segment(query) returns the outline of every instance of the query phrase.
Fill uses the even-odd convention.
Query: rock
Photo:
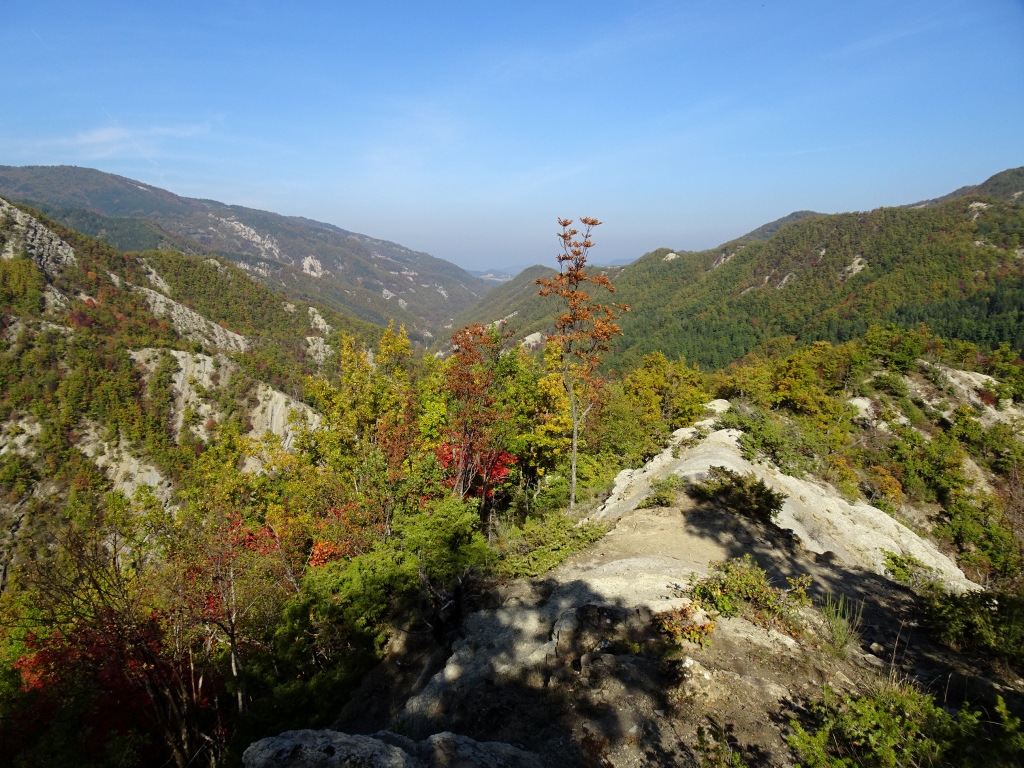
[[[210,348],[228,352],[245,351],[249,348],[249,342],[244,336],[224,328],[194,311],[156,291],[136,285],[134,290],[143,295],[153,315],[169,320],[177,333],[184,338],[198,342]]]
[[[74,266],[77,262],[73,249],[34,217],[9,204],[4,200],[0,200],[0,218],[8,217],[14,221],[13,236],[0,249],[0,259],[13,259],[23,247],[38,268],[51,280],[61,274],[66,266]]]
[[[886,667],[885,661],[874,655],[869,653],[859,657],[858,663],[865,668],[880,670],[884,670]]]
[[[467,737],[447,732],[436,734],[418,743],[401,735],[383,731],[372,736],[350,735],[335,731],[300,730],[286,732],[278,736],[263,739],[250,745],[243,755],[243,765],[248,768],[542,768],[544,764],[538,756],[509,745],[495,742],[477,742]]]

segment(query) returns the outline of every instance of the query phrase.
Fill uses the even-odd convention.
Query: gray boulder
[[[419,742],[388,731],[380,731],[372,736],[352,735],[326,730],[299,730],[260,740],[249,746],[242,757],[245,768],[543,768],[544,764],[537,755],[498,742],[477,742],[467,737],[447,732],[439,733]]]

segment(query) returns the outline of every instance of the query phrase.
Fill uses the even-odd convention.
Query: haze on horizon
[[[598,230],[595,260],[632,259],[656,247],[707,249],[795,210],[863,210],[935,197],[1024,162],[1024,2],[1013,0],[824,4],[808,2],[590,3],[448,4],[276,4],[261,2],[134,4],[87,0],[7,6],[0,35],[9,65],[0,89],[0,165],[73,164],[121,174],[182,194],[313,218],[430,253],[473,269],[553,261],[557,216],[595,215],[607,223]]]

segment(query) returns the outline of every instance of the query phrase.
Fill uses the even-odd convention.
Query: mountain
[[[993,347],[1007,341],[1015,350],[1024,348],[1024,206],[1016,186],[1024,187],[1024,168],[999,173],[970,193],[925,207],[881,208],[871,212],[826,215],[800,211],[714,249],[701,252],[652,251],[626,267],[602,269],[616,285],[614,300],[632,308],[619,321],[624,333],[616,342],[608,364],[629,369],[645,354],[656,350],[713,368],[724,365],[779,336],[792,336],[801,341],[840,341],[859,336],[871,323],[892,323],[905,328],[924,321],[937,333]],[[485,305],[475,306],[458,317],[457,323],[508,319],[521,335],[543,331],[551,327],[557,306],[536,296],[535,278],[554,273],[537,266],[494,290]]]
[[[35,490],[34,508],[38,514],[64,506],[71,473],[83,471],[82,462],[130,497],[143,482],[156,488],[162,501],[170,501],[177,484],[216,426],[231,426],[256,438],[271,430],[288,443],[294,431],[288,420],[289,409],[316,418],[301,400],[307,376],[318,373],[333,360],[339,331],[373,344],[383,329],[328,308],[290,299],[270,289],[224,259],[159,250],[128,254],[0,198],[0,343],[0,367],[5,377],[0,402],[6,420],[0,427],[0,473],[5,487],[44,480]],[[11,558],[21,522],[23,534],[32,530],[35,520],[25,521],[18,493],[0,503],[9,535],[0,544],[0,556]]]
[[[761,226],[743,236],[737,239],[744,241],[757,240],[768,240],[784,225],[805,219],[811,217],[825,215],[812,211],[803,210],[805,211],[797,211]]]
[[[453,264],[391,242],[348,231],[326,223],[206,200],[185,198],[154,186],[97,170],[68,166],[0,166],[0,195],[29,204],[63,224],[106,241],[125,251],[166,248],[193,253],[223,255],[257,279],[295,299],[322,304],[378,325],[386,325],[390,319],[406,324],[413,336],[428,339],[459,312],[482,298],[493,284],[473,276]]]
[[[980,185],[967,185],[940,197],[912,204],[908,207],[926,207],[969,195],[978,195],[1010,201],[1019,200],[1024,194],[1024,167],[1008,169],[991,177]]]

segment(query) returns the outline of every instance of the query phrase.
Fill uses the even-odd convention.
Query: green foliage
[[[929,624],[940,639],[952,647],[993,660],[998,660],[1014,668],[1019,674],[1024,673],[1024,596],[1021,589],[953,593],[934,586],[926,591],[926,613]]]
[[[696,611],[693,605],[683,605],[678,608],[656,615],[655,623],[660,632],[675,646],[681,646],[684,640],[703,647],[711,645],[711,637],[715,628],[715,622],[711,620],[699,623],[695,621]]]
[[[37,314],[43,309],[43,290],[45,286],[44,276],[28,256],[19,256],[9,260],[0,260],[0,305],[7,305],[17,314]]]
[[[855,647],[859,642],[859,636],[858,632],[862,618],[864,605],[862,600],[855,602],[848,600],[844,594],[840,593],[837,597],[829,592],[818,608],[824,624],[828,649],[839,658],[846,658],[851,647]]]
[[[595,523],[578,524],[566,514],[555,512],[541,518],[531,518],[526,520],[521,528],[514,528],[508,534],[499,551],[499,560],[496,567],[497,573],[507,578],[536,577],[559,565],[575,553],[602,537],[607,529]]]
[[[39,474],[33,464],[25,457],[10,452],[0,456],[0,489],[16,498],[22,497],[29,493],[39,478]]]
[[[698,580],[695,576],[691,581],[691,591],[699,606],[726,616],[742,616],[765,627],[776,626],[792,634],[797,634],[803,629],[798,610],[811,604],[806,592],[811,580],[809,575],[786,579],[790,586],[786,589],[773,587],[769,581],[766,572],[754,563],[748,553],[740,558],[735,558],[725,562],[712,562],[710,575]]]
[[[826,686],[823,701],[811,703],[809,731],[798,721],[790,721],[793,733],[786,739],[804,768],[902,768],[909,765],[947,766],[982,765],[976,743],[979,732],[980,713],[965,709],[952,716],[937,705],[931,697],[918,691],[912,685],[883,681],[865,696],[838,695]]]
[[[934,582],[934,571],[917,558],[908,554],[899,554],[886,550],[882,550],[885,572],[897,582],[920,590]]]
[[[684,486],[683,480],[677,475],[670,475],[662,479],[656,479],[651,482],[651,492],[637,505],[638,509],[661,507],[667,507],[673,505]]]
[[[726,733],[719,728],[713,728],[710,735],[702,725],[697,727],[697,741],[694,750],[698,758],[698,764],[700,768],[746,768],[746,763],[743,758],[742,752],[729,743]]]
[[[415,559],[418,571],[434,590],[442,589],[450,590],[456,581],[472,570],[485,566],[491,558],[491,553],[479,531],[476,499],[465,500],[449,497],[435,503],[427,514],[413,515],[396,523],[395,529],[404,551]]]
[[[875,377],[871,383],[881,391],[886,392],[896,397],[907,397],[909,394],[909,390],[905,382],[901,376],[888,373],[883,373]]]
[[[743,432],[740,442],[744,457],[750,460],[769,459],[785,473],[798,477],[803,476],[812,466],[812,451],[809,445],[801,439],[801,434],[776,413],[754,407],[750,408],[732,408],[719,419],[719,427],[738,429]]]
[[[968,494],[958,493],[947,502],[935,531],[936,535],[954,544],[960,553],[960,563],[973,576],[979,579],[989,576],[1005,579],[1019,573],[1024,563],[1024,543],[1016,539],[1012,530],[1005,522],[1002,502],[991,496],[974,497]]]
[[[787,494],[773,490],[769,487],[752,472],[743,474],[738,473],[721,466],[711,466],[705,480],[692,486],[689,492],[696,497],[704,500],[717,502],[732,510],[744,515],[769,522],[773,522],[782,509]]]

